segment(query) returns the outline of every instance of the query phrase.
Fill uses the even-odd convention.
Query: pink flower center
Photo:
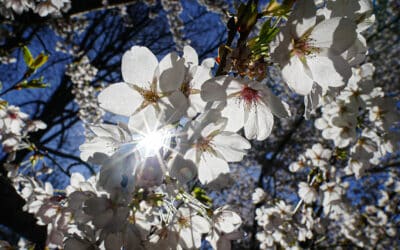
[[[13,112],[9,112],[8,114],[11,119],[17,119],[18,118],[18,114]]]
[[[257,90],[251,88],[247,86],[245,86],[240,93],[240,99],[244,101],[246,105],[250,105],[255,104],[257,103],[260,97],[260,96]]]

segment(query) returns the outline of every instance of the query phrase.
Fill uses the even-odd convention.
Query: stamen
[[[240,93],[240,100],[243,100],[247,106],[256,105],[260,98],[260,96],[258,90],[256,90],[247,86],[245,86]]]

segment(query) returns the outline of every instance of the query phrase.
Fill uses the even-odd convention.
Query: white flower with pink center
[[[226,104],[221,111],[222,116],[228,118],[227,124],[225,130],[236,132],[244,127],[245,135],[247,139],[251,139],[264,140],[269,136],[272,130],[274,121],[273,114],[279,117],[285,118],[291,115],[287,104],[283,102],[273,94],[269,88],[260,82],[239,78],[235,78],[227,76],[223,76],[209,80],[203,85],[201,95],[204,100],[210,102],[215,102],[220,105]]]

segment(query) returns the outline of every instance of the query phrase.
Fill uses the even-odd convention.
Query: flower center
[[[189,96],[191,92],[190,84],[188,83],[183,83],[180,88],[181,92],[187,97],[189,97]]]
[[[311,53],[311,49],[309,44],[308,44],[307,40],[302,39],[298,39],[293,41],[293,53],[298,56],[303,56],[307,55]]]
[[[151,103],[157,103],[160,98],[158,94],[157,93],[150,90],[144,90],[142,94],[143,98],[147,101]]]
[[[293,48],[291,52],[291,55],[295,55],[301,58],[319,51],[319,48],[313,46],[313,39],[309,38],[310,34],[307,33],[300,38],[292,40],[292,44]]]
[[[260,97],[260,96],[257,90],[251,88],[247,86],[245,86],[240,93],[240,99],[244,101],[247,104],[245,105],[250,105],[255,104],[259,101]]]
[[[179,217],[177,220],[178,223],[181,228],[186,228],[190,226],[189,219],[189,218],[182,216],[183,217]]]
[[[11,119],[17,119],[18,118],[18,114],[13,112],[9,112],[8,114]]]
[[[195,146],[202,152],[211,152],[212,150],[211,144],[210,142],[211,140],[207,138],[203,138],[199,139]]]

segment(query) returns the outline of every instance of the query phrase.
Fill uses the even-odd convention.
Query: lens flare
[[[164,148],[168,148],[170,144],[171,136],[169,132],[165,130],[157,130],[155,131],[151,131],[147,133],[143,134],[139,140],[138,147],[138,149],[142,156],[146,157],[153,156],[159,153]]]

